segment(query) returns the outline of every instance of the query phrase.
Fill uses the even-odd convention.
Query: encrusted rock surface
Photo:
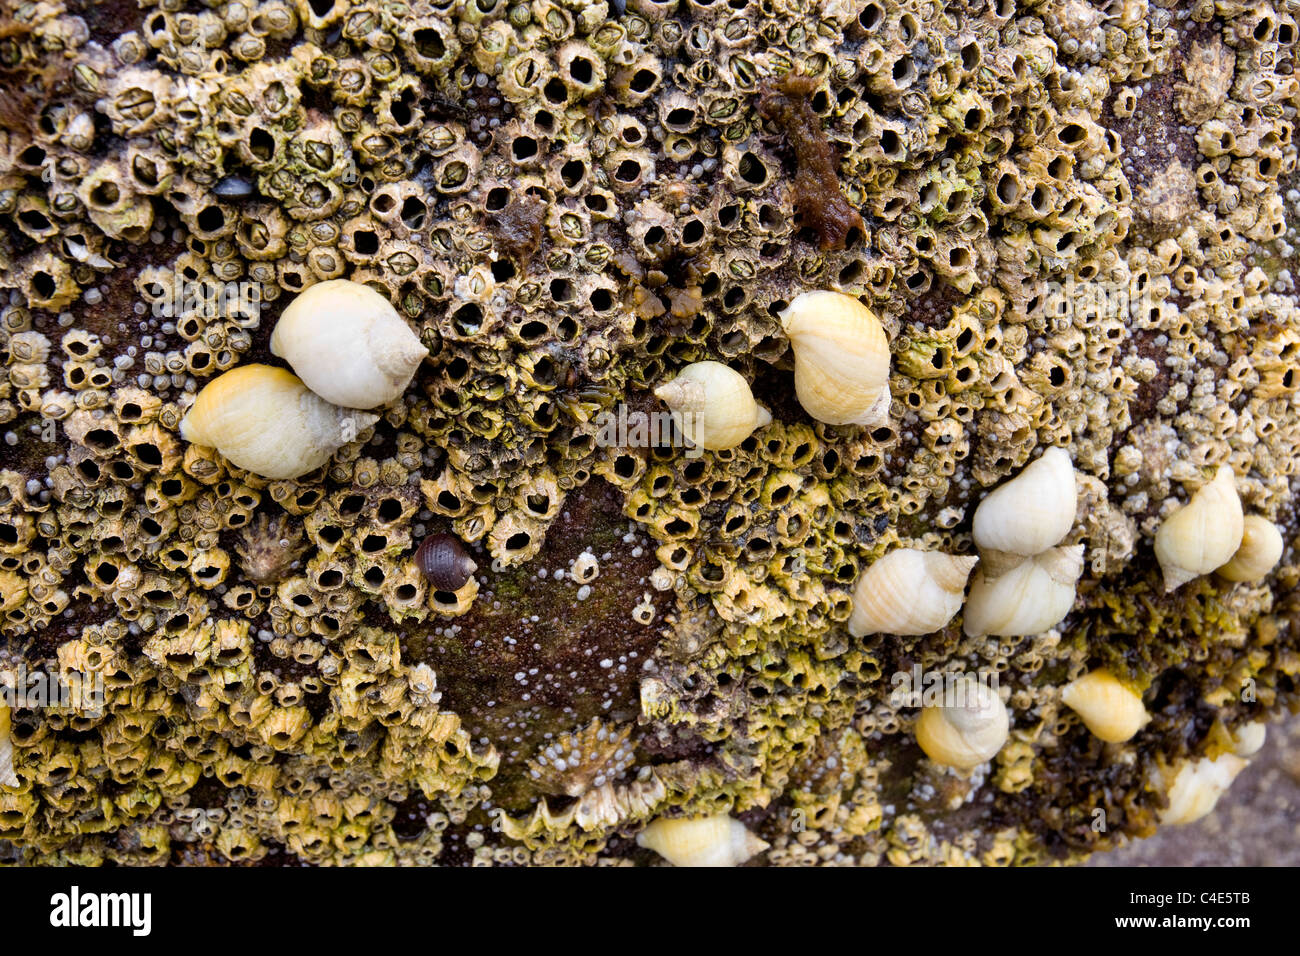
[[[0,29],[0,666],[101,674],[109,695],[104,712],[14,709],[14,787],[0,783],[0,860],[30,863],[652,863],[634,836],[658,815],[732,813],[770,845],[755,863],[1062,863],[1156,829],[1159,768],[1224,750],[1228,731],[1300,702],[1297,236],[1295,10],[1287,4],[862,0],[633,0],[617,15],[601,0],[39,2],[8,5]],[[343,277],[373,285],[410,321],[432,353],[403,397],[316,474],[269,482],[181,439],[177,429],[197,390],[226,368],[273,360],[266,339],[285,303],[314,282]],[[1057,629],[1025,638],[964,638],[960,618],[928,637],[848,636],[852,586],[863,568],[895,546],[971,554],[970,516],[980,497],[1052,444],[1068,449],[1079,474],[1079,517],[1066,543],[1087,545],[1075,606]],[[889,424],[870,429],[815,423],[796,403],[779,312],[800,292],[819,287],[859,297],[883,319],[893,357]],[[1247,509],[1278,524],[1287,548],[1265,581],[1233,585],[1208,575],[1166,595],[1151,544],[1156,527],[1226,463]],[[689,457],[679,448],[604,447],[601,412],[659,410],[651,389],[696,360],[723,361],[743,374],[774,421],[736,448]],[[1012,738],[991,764],[964,777],[933,766],[913,741],[916,709],[890,704],[891,676],[914,668],[999,671]],[[1128,744],[1102,745],[1059,700],[1063,684],[1100,665],[1136,686],[1153,718]],[[413,561],[421,538],[442,531],[466,541],[479,570],[458,592],[433,591]],[[568,574],[583,552],[600,566],[583,584]]]

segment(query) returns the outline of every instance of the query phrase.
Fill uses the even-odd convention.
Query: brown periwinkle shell
[[[454,535],[446,533],[435,533],[424,538],[416,553],[415,560],[421,572],[438,590],[455,591],[464,585],[477,567],[461,540]]]

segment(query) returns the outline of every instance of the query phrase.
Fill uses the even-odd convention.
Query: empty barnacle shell
[[[856,637],[874,633],[921,635],[933,633],[944,627],[960,609],[967,579],[978,558],[902,548],[890,552],[869,566],[860,577],[854,591],[853,611],[848,624],[849,632]]]
[[[14,770],[13,761],[14,756],[11,735],[11,721],[10,708],[6,705],[0,702],[0,786],[17,787],[19,783]]]
[[[1217,574],[1230,581],[1239,582],[1257,581],[1262,579],[1276,566],[1284,551],[1284,543],[1281,533],[1273,522],[1259,515],[1250,515],[1243,519],[1243,532],[1239,547],[1228,562],[1217,569]]]
[[[1238,774],[1247,766],[1248,761],[1235,754],[1225,753],[1214,759],[1203,758],[1182,763],[1167,790],[1168,805],[1160,814],[1161,824],[1186,824],[1201,819],[1213,811],[1219,798],[1228,790]]]
[[[1096,669],[1068,684],[1061,690],[1061,700],[1079,715],[1085,725],[1094,736],[1109,743],[1120,743],[1131,739],[1150,719],[1140,695],[1105,669]]]
[[[1021,471],[1018,476],[1002,484],[982,499],[973,517],[973,539],[980,552],[983,570],[986,576],[998,575],[1029,557],[1043,552],[1059,543],[1069,532],[1075,518],[1077,503],[1075,472],[1069,454],[1059,447],[1052,447]]]
[[[1155,553],[1163,571],[1166,591],[1172,591],[1196,577],[1210,572],[1228,563],[1234,556],[1242,542],[1244,530],[1243,512],[1232,469],[1227,465],[1220,465],[1213,480],[1199,489],[1188,502],[1165,519],[1155,535]]]
[[[877,317],[857,299],[831,290],[800,293],[780,316],[782,326],[790,340],[794,353],[796,394],[803,408],[814,418],[830,425],[872,425],[888,420],[890,344]]]
[[[690,867],[729,867],[739,865],[767,848],[769,844],[748,831],[744,824],[724,814],[693,818],[658,818],[637,835],[637,845],[651,849],[675,866]]]
[[[379,419],[377,415],[337,407],[310,390],[299,378],[284,369],[254,363],[234,369],[212,380],[201,392],[179,426],[183,438],[193,444],[212,447],[237,466],[270,479],[296,478],[323,465],[338,448],[356,439],[359,433]]]
[[[946,689],[944,704],[925,706],[917,720],[915,731],[917,742],[932,761],[955,769],[969,770],[993,758],[1007,741],[1009,732],[1009,717],[1005,706],[996,691],[986,684],[968,675],[959,679]]]
[[[456,592],[478,568],[459,538],[449,533],[436,533],[424,538],[416,553],[416,562],[421,572],[439,591]]]
[[[337,278],[313,285],[293,300],[282,314],[269,341],[272,353],[286,360],[307,386],[327,401],[348,408],[372,408],[392,402],[405,391],[428,350],[384,297],[367,285]]]
[[[742,375],[725,365],[711,360],[689,364],[672,380],[655,389],[655,395],[667,405],[684,437],[696,446],[712,450],[731,448],[745,440],[754,430],[771,422],[771,414],[754,400],[749,384]]]
[[[1052,628],[1068,614],[1075,600],[1075,585],[1083,570],[1083,545],[1054,548],[1028,559],[996,577],[986,577],[982,564],[974,577],[964,611],[964,631],[969,636],[993,635],[1010,637],[1037,634]]]

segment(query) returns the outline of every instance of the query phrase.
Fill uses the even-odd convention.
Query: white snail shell
[[[1185,762],[1179,767],[1167,792],[1169,806],[1161,812],[1160,822],[1164,824],[1187,824],[1203,818],[1213,811],[1219,798],[1228,790],[1238,774],[1248,765],[1246,759],[1227,752],[1214,759],[1203,758]]]
[[[383,295],[366,285],[341,279],[318,282],[296,297],[283,312],[270,338],[271,353],[285,359],[308,387],[329,402],[345,407],[367,409],[390,403],[404,392],[428,351]]]
[[[872,425],[888,420],[890,347],[884,330],[874,313],[855,298],[830,290],[800,293],[779,317],[794,351],[796,393],[802,406],[815,419],[833,425]]]
[[[1163,521],[1155,536],[1155,553],[1163,571],[1166,591],[1172,591],[1194,578],[1220,568],[1231,560],[1241,544],[1244,532],[1244,516],[1232,469],[1227,465],[1220,465],[1213,480],[1199,489],[1186,504]]]
[[[1249,757],[1258,752],[1264,745],[1267,734],[1267,725],[1261,721],[1256,721],[1242,726],[1232,733],[1233,751],[1238,757]]]
[[[936,763],[964,770],[969,770],[993,758],[1007,741],[1009,733],[1009,716],[1000,696],[990,687],[968,676],[957,681],[945,694],[953,694],[955,698],[939,706],[926,706],[918,718],[915,730],[917,742],[929,758]]]
[[[339,447],[357,438],[358,434],[378,420],[378,415],[338,407],[324,400],[289,371],[265,365],[253,364],[232,369],[210,382],[200,393],[179,427],[183,438],[191,443],[213,447],[236,466],[270,479],[296,478],[323,465]]]
[[[943,628],[960,609],[967,579],[979,559],[906,548],[891,551],[870,565],[861,575],[855,587],[853,609],[848,625],[850,633],[857,637],[875,633],[906,635],[921,635],[933,633]]]
[[[1217,574],[1230,581],[1239,582],[1260,581],[1276,566],[1282,555],[1284,548],[1283,536],[1274,523],[1257,514],[1244,517],[1242,540],[1232,559],[1217,569]]]
[[[1004,483],[983,498],[976,510],[973,521],[973,538],[980,551],[985,574],[1001,573],[1027,557],[1039,554],[1056,545],[1069,533],[1076,515],[1077,495],[1075,471],[1068,453],[1058,447],[1052,447],[1023,469],[1018,476]]]
[[[13,761],[13,746],[11,736],[11,722],[10,707],[0,703],[0,786],[13,787],[19,786],[19,781],[14,770]]]
[[[655,395],[668,406],[679,429],[692,444],[710,450],[730,448],[743,442],[754,430],[771,422],[771,414],[754,400],[749,384],[741,374],[719,362],[704,361],[687,365],[677,377],[655,389]]]
[[[1061,701],[1076,712],[1093,735],[1106,742],[1121,743],[1131,739],[1150,719],[1140,696],[1105,669],[1096,669],[1065,686],[1061,693]]]
[[[724,814],[697,818],[659,818],[646,827],[636,838],[639,845],[653,850],[675,866],[690,867],[729,867],[739,865],[767,848],[769,844],[751,833],[741,822]]]
[[[1083,570],[1083,545],[1055,548],[1028,559],[997,577],[987,578],[981,565],[972,582],[964,613],[963,628],[970,637],[989,635],[1014,637],[1041,633],[1055,626],[1069,613],[1075,598],[1075,585]]]

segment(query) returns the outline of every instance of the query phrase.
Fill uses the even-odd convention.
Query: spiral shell
[[[936,763],[962,770],[969,770],[993,758],[1007,741],[1009,733],[1009,715],[997,692],[969,675],[955,682],[945,693],[953,696],[942,705],[924,707],[917,721],[915,731],[917,742],[929,758]]]
[[[967,578],[979,559],[904,548],[891,551],[868,567],[860,577],[855,589],[853,611],[848,624],[849,632],[857,637],[875,633],[906,635],[921,635],[933,633],[943,628],[960,609]]]
[[[404,392],[428,351],[384,296],[365,285],[340,278],[317,283],[295,298],[283,312],[270,339],[271,352],[287,361],[308,387],[326,400],[342,407],[367,409],[390,403]]]
[[[1008,571],[994,578],[986,578],[982,564],[972,582],[964,613],[964,631],[970,637],[990,635],[1013,637],[1037,634],[1056,626],[1069,612],[1075,600],[1075,585],[1083,570],[1083,545],[1055,548],[1022,562]]]
[[[1229,753],[1213,759],[1204,758],[1183,763],[1175,774],[1166,795],[1170,804],[1160,814],[1161,824],[1187,824],[1203,818],[1213,811],[1219,798],[1228,790],[1236,777],[1249,763],[1242,757]]]
[[[478,567],[459,538],[451,534],[439,533],[424,537],[416,553],[416,562],[423,575],[439,590],[453,592],[462,587]]]
[[[1061,701],[1076,712],[1093,735],[1106,742],[1120,743],[1131,739],[1150,719],[1140,696],[1105,669],[1096,669],[1065,686],[1061,692]]]
[[[359,433],[379,419],[377,415],[340,408],[317,396],[289,371],[255,363],[237,368],[218,376],[203,389],[179,426],[183,438],[191,443],[214,447],[234,465],[270,479],[296,478],[323,465],[339,447],[355,439]]]
[[[1258,721],[1245,724],[1232,733],[1233,751],[1238,757],[1249,757],[1258,752],[1264,745],[1267,734],[1267,728],[1265,722]]]
[[[1028,557],[1039,554],[1056,545],[1068,534],[1075,518],[1077,505],[1077,492],[1074,468],[1067,451],[1053,446],[1021,471],[1019,475],[1001,485],[985,497],[976,509],[973,521],[973,538],[981,554],[982,568],[988,577],[1003,572]]]
[[[14,770],[13,761],[14,756],[11,735],[11,722],[10,707],[0,703],[0,786],[13,787],[19,786],[19,781]]]
[[[1199,489],[1186,504],[1163,521],[1155,536],[1155,553],[1163,571],[1166,591],[1172,591],[1196,577],[1213,571],[1228,563],[1234,556],[1242,542],[1244,531],[1244,519],[1232,469],[1227,465],[1220,465],[1213,480]]]
[[[754,430],[771,422],[770,413],[755,402],[749,384],[742,375],[725,365],[710,360],[687,365],[677,377],[655,389],[655,395],[668,406],[679,429],[692,445],[712,450],[730,448],[743,442]]]
[[[1242,539],[1231,560],[1217,569],[1217,574],[1230,581],[1237,582],[1260,581],[1273,569],[1281,558],[1284,548],[1284,541],[1276,525],[1259,515],[1252,515],[1244,517]]]
[[[873,312],[856,299],[831,290],[801,293],[779,317],[794,351],[796,393],[803,408],[816,420],[833,425],[874,425],[888,420],[890,347],[883,328]]]
[[[748,831],[741,822],[724,814],[697,818],[658,818],[648,826],[636,837],[638,845],[653,850],[675,866],[690,867],[729,867],[739,865],[768,848],[769,844]]]

